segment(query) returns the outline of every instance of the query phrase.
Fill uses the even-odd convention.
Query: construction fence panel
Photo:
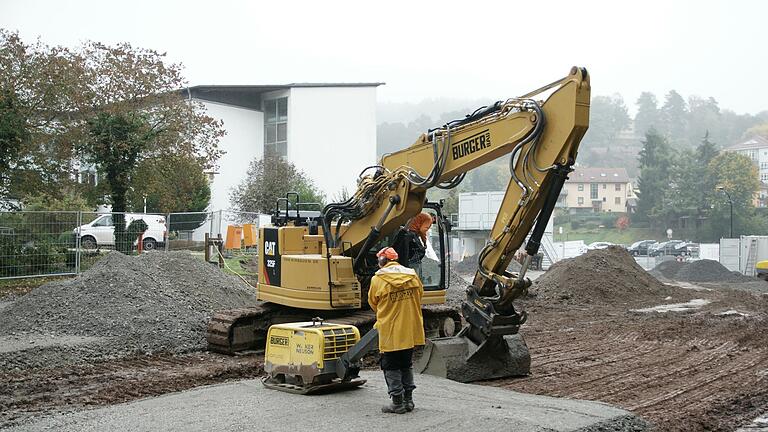
[[[77,274],[80,265],[76,232],[77,227],[82,224],[81,213],[74,211],[2,211],[0,215],[0,279]]]

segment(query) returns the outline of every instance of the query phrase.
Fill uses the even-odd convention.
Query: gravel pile
[[[650,273],[657,277],[660,276],[667,279],[675,279],[678,272],[681,268],[685,266],[685,262],[679,262],[675,260],[667,260],[661,262],[652,269]]]
[[[535,281],[531,291],[537,300],[543,300],[547,302],[570,303],[597,304],[617,303],[658,297],[667,291],[666,287],[637,264],[631,255],[624,248],[612,246],[605,249],[588,251],[586,254],[557,262],[544,274]]]
[[[101,259],[91,268],[76,278],[48,283],[37,288],[3,309],[0,324],[0,337],[4,340],[23,340],[45,334],[51,341],[68,340],[62,336],[100,337],[99,342],[86,345],[79,344],[55,343],[44,348],[0,354],[0,367],[27,364],[34,360],[23,357],[43,354],[57,356],[66,362],[84,357],[120,357],[129,355],[162,352],[184,352],[204,348],[207,321],[215,310],[251,305],[256,302],[255,292],[234,276],[226,275],[216,267],[186,252],[152,252],[134,258],[113,251]]]
[[[680,268],[672,279],[689,282],[748,282],[755,281],[756,278],[746,276],[737,272],[732,272],[717,261],[704,259],[686,263]]]

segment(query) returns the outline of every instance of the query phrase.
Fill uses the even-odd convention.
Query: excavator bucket
[[[461,336],[431,339],[425,346],[423,354],[414,366],[417,372],[446,378],[463,383],[490,379],[528,375],[530,371],[530,355],[527,345],[520,334],[502,336],[498,335],[492,336],[478,346],[468,338]]]

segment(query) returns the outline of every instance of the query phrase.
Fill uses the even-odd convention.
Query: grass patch
[[[582,240],[587,244],[600,241],[629,245],[636,241],[649,239],[660,240],[666,240],[663,237],[651,232],[649,228],[637,228],[631,227],[621,231],[615,228],[586,228],[572,229],[568,224],[555,226],[554,241],[567,241]],[[563,230],[563,234],[559,234],[561,226]]]

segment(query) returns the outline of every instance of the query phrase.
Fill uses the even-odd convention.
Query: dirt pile
[[[682,281],[693,282],[746,282],[755,281],[755,279],[741,274],[737,272],[732,272],[717,261],[704,259],[690,262],[683,265],[679,270],[673,279]]]
[[[75,351],[65,353],[64,357],[120,356],[161,352],[183,352],[205,348],[206,323],[214,310],[250,305],[256,302],[255,293],[234,276],[226,275],[217,268],[186,252],[155,252],[133,257],[114,252],[105,256],[93,267],[76,278],[44,284],[3,309],[3,317],[0,323],[0,338],[11,341],[31,339],[37,335],[44,335],[50,340],[43,351],[49,354],[52,350]],[[73,346],[67,342],[73,336],[99,338],[97,343]],[[9,354],[33,354],[41,349],[36,349],[0,354],[0,368]],[[17,358],[22,364],[26,360]]]
[[[675,260],[667,260],[661,262],[652,269],[650,273],[657,277],[661,276],[662,277],[668,279],[674,279],[681,268],[685,266],[685,262],[679,262]]]
[[[753,282],[758,279],[743,275],[737,272],[732,272],[718,262],[713,260],[704,259],[688,262],[680,262],[673,260],[663,261],[652,269],[649,273],[662,280],[674,280],[688,282]]]
[[[603,250],[592,250],[581,256],[560,261],[552,266],[547,272],[536,280],[531,290],[536,299],[548,302],[597,304],[626,302],[661,296],[667,290],[664,285],[639,266],[625,249],[613,246]]]

